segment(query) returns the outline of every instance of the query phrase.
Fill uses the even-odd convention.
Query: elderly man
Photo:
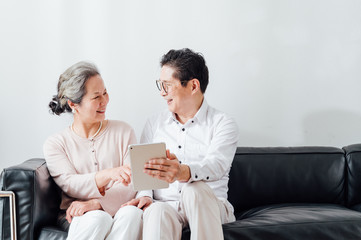
[[[223,239],[222,223],[235,221],[232,205],[227,201],[228,181],[228,176],[237,145],[238,137],[237,125],[230,117],[208,105],[204,97],[208,82],[208,69],[202,55],[189,49],[171,50],[162,57],[160,78],[156,83],[161,95],[167,103],[168,109],[149,118],[144,128],[141,138],[141,143],[165,142],[167,147],[167,158],[151,159],[146,163],[144,171],[151,176],[170,182],[170,188],[138,193],[138,198],[128,203],[144,209],[143,220],[143,239],[180,239],[183,227],[189,226],[191,231],[191,239]],[[151,205],[148,197],[152,197],[155,201]]]

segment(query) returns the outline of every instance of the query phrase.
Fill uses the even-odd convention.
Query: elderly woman
[[[68,69],[60,76],[58,84],[58,92],[49,104],[50,109],[54,114],[59,115],[65,112],[73,113],[73,123],[61,132],[48,138],[44,145],[44,154],[50,174],[63,192],[60,208],[70,224],[68,235],[68,239],[136,239],[141,238],[142,212],[151,202],[150,198],[144,196],[137,206],[120,206],[126,202],[134,198],[136,194],[129,185],[131,180],[130,175],[129,161],[127,157],[129,144],[137,143],[133,129],[126,122],[111,120],[105,120],[105,113],[109,98],[108,94],[98,70],[93,64],[85,62],[79,62]]]

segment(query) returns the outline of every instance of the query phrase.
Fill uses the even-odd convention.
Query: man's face
[[[167,92],[162,88],[160,92],[161,96],[167,101],[168,109],[172,112],[178,114],[187,114],[187,106],[192,103],[190,101],[191,93],[191,89],[188,85],[183,87],[179,79],[173,77],[174,72],[175,72],[174,68],[170,67],[171,66],[164,65],[161,70],[160,76],[160,80],[163,84],[167,91]]]

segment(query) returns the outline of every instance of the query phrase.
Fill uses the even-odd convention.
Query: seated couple
[[[236,124],[230,117],[208,105],[204,97],[208,82],[208,69],[202,55],[189,49],[171,50],[161,58],[160,78],[156,83],[162,97],[167,101],[168,109],[148,119],[141,136],[140,143],[165,142],[168,150],[166,158],[151,159],[144,165],[144,171],[151,176],[167,181],[171,185],[166,189],[134,192],[130,185],[131,181],[128,154],[128,145],[137,143],[134,131],[130,125],[122,121],[104,120],[109,97],[103,80],[95,65],[85,62],[80,62],[72,66],[60,75],[56,94],[49,104],[51,111],[58,115],[68,111],[73,114],[73,123],[63,131],[48,138],[44,145],[44,154],[50,174],[62,191],[61,214],[70,223],[68,239],[180,239],[183,227],[190,226],[192,239],[223,239],[222,223],[235,221],[232,205],[227,201],[228,176],[237,145],[238,133]]]

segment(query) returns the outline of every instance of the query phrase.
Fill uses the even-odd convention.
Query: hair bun
[[[57,95],[54,95],[53,99],[52,97],[52,101],[50,101],[49,106],[50,109],[53,114],[59,115],[64,112],[64,109],[62,108]]]

